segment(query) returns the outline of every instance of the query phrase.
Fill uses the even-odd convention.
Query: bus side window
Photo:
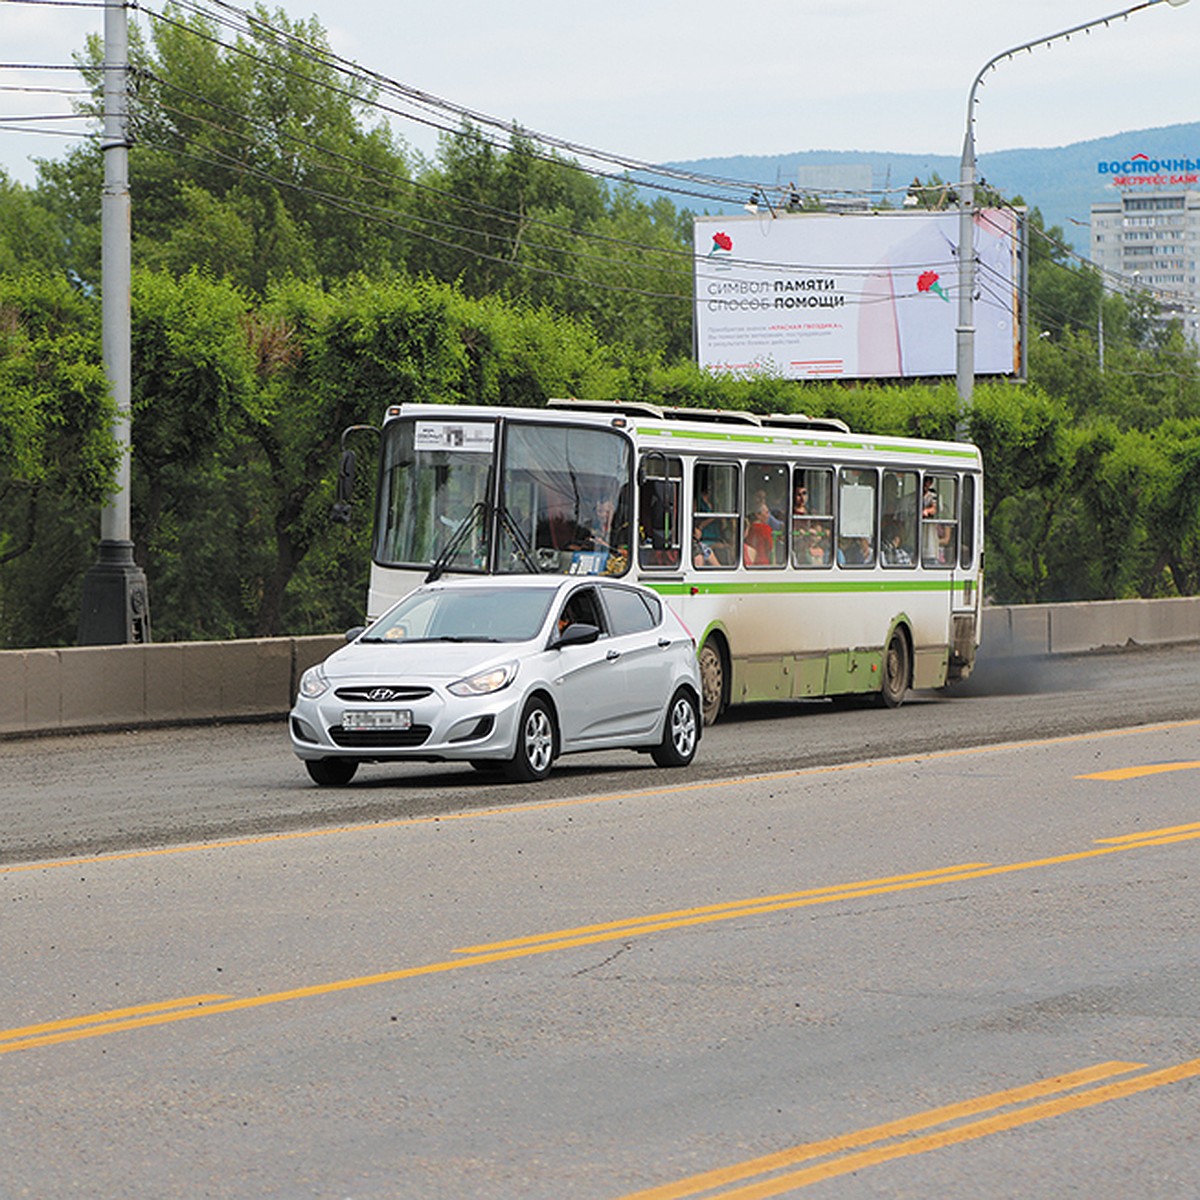
[[[929,567],[953,567],[958,555],[957,544],[958,526],[957,515],[957,477],[926,475],[924,479],[922,497],[922,565]]]
[[[915,566],[917,559],[919,485],[917,471],[898,471],[886,470],[883,474],[883,483],[881,517],[881,556],[885,566]]]
[[[875,469],[842,468],[839,478],[837,563],[843,566],[873,566],[876,559],[875,524],[876,500],[878,485]]]
[[[654,452],[643,457],[639,485],[639,567],[661,567],[678,569],[681,563],[680,510],[682,475],[682,461]]]
[[[833,561],[833,502],[832,469],[824,467],[811,468],[796,468],[793,473],[791,516],[792,560],[796,567],[819,568],[831,566]]]
[[[786,527],[788,492],[788,468],[785,463],[751,461],[745,465],[743,557],[745,565],[756,568],[786,565]]]
[[[693,565],[699,568],[729,568],[735,566],[740,556],[740,524],[738,478],[739,466],[729,463],[698,463],[695,468],[693,477],[692,550]]]
[[[975,504],[976,481],[973,475],[965,475],[962,482],[963,489],[960,528],[960,566],[965,569],[972,567],[974,558]]]

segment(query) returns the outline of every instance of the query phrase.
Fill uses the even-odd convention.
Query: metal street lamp
[[[1019,53],[1067,39],[1074,34],[1130,16],[1135,12],[1165,3],[1177,8],[1189,0],[1143,0],[1138,3],[1119,11],[1008,49],[990,59],[981,69],[972,83],[968,98],[966,126],[960,170],[959,211],[958,279],[959,283],[956,370],[958,396],[964,407],[970,405],[974,386],[975,353],[974,302],[975,275],[974,225],[976,162],[974,135],[974,114],[977,90],[987,73],[1002,61]]]
[[[134,562],[130,520],[131,472],[131,239],[128,176],[128,0],[104,0],[104,123],[103,132],[104,180],[101,209],[102,264],[101,275],[103,360],[116,408],[112,431],[119,455],[114,490],[101,512],[101,535],[97,561],[84,576],[79,627],[80,645],[103,645],[150,641],[149,598],[145,574]]]

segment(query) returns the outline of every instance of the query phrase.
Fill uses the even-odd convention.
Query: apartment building
[[[1114,198],[1092,205],[1090,228],[1091,260],[1106,273],[1105,286],[1115,291],[1147,291],[1158,301],[1162,320],[1180,320],[1191,342],[1200,346],[1200,285],[1198,281],[1198,261],[1200,257],[1200,191],[1188,188],[1142,188],[1121,192]]]

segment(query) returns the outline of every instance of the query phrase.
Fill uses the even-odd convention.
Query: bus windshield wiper
[[[433,562],[425,578],[425,583],[431,583],[440,578],[471,530],[475,519],[479,513],[487,511],[483,500],[475,502],[449,539],[442,551]]]
[[[527,569],[534,574],[540,573],[540,569],[533,557],[529,543],[523,532],[514,521],[510,515],[506,506],[502,504],[499,509],[499,516],[502,524],[512,538],[513,544]]]

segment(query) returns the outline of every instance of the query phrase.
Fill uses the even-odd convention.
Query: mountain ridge
[[[1099,162],[1128,159],[1138,152],[1160,159],[1188,159],[1200,169],[1200,121],[1133,130],[1054,147],[977,152],[977,177],[1009,199],[1020,198],[1027,206],[1040,209],[1046,228],[1061,227],[1066,242],[1084,256],[1089,250],[1088,225],[1091,205],[1115,195],[1107,176],[1099,174]],[[672,162],[670,167],[745,181],[765,188],[786,187],[803,167],[870,166],[873,192],[892,192],[892,204],[899,206],[901,193],[915,177],[926,182],[934,173],[952,185],[959,179],[961,155],[879,151],[818,149],[773,155],[737,155]],[[713,213],[737,211],[737,205],[715,205],[704,210]]]

